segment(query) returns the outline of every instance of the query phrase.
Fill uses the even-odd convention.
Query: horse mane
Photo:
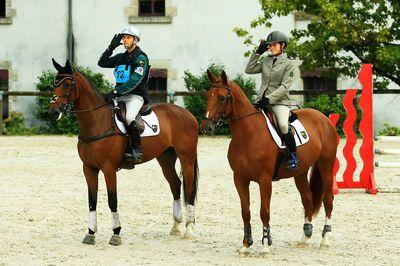
[[[91,79],[91,78],[87,76],[87,75],[82,72],[78,70],[75,70],[75,72],[79,73],[81,75],[88,81],[89,85],[93,91],[94,90],[101,98],[105,99],[105,95],[99,91],[97,87]]]
[[[241,87],[232,80],[230,80],[229,79],[228,84],[232,91],[233,91],[237,92],[240,97],[244,99],[244,101],[251,105],[251,104],[250,100],[249,100],[244,92]]]

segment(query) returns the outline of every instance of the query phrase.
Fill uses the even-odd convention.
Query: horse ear
[[[215,82],[216,78],[213,74],[208,68],[207,70],[207,75],[210,82],[213,83]]]
[[[73,70],[70,63],[68,59],[67,59],[65,67],[68,72],[73,73]]]
[[[58,72],[60,72],[62,68],[62,66],[57,63],[54,59],[53,57],[52,60],[53,65]]]
[[[221,77],[223,81],[223,84],[228,85],[228,78],[225,71],[223,70],[222,69]]]

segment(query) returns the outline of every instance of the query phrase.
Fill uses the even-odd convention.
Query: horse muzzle
[[[52,120],[55,121],[59,120],[62,116],[63,113],[61,109],[57,106],[53,107],[50,107],[49,111],[48,112],[49,115]]]
[[[203,135],[207,135],[210,136],[214,135],[215,127],[215,122],[211,120],[203,120],[201,124],[201,130],[203,134]]]

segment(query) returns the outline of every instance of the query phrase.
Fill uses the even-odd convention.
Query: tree
[[[301,68],[306,71],[321,69],[326,70],[321,74],[326,77],[336,78],[340,75],[356,76],[361,63],[372,63],[376,77],[375,82],[375,87],[381,89],[386,88],[390,80],[400,86],[400,0],[390,0],[386,1],[380,0],[259,0],[264,14],[250,23],[251,28],[263,26],[267,28],[271,27],[270,19],[274,16],[286,16],[292,13],[296,16],[308,19],[309,23],[306,29],[295,29],[291,31],[291,36],[287,51],[289,56],[297,57],[303,61]],[[253,38],[246,29],[236,28],[234,30],[238,36],[243,38],[246,45],[253,45]]]

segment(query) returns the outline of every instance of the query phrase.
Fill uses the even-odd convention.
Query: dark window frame
[[[0,90],[3,91],[8,91],[9,79],[9,75],[10,71],[7,69],[0,69]],[[2,103],[3,105],[3,115],[2,119],[7,119],[9,116],[9,96],[7,95],[3,95]]]
[[[165,0],[138,0],[138,10],[139,8],[138,15],[141,17],[148,17],[165,16]],[[141,3],[143,3],[144,2],[149,2],[150,4],[151,11],[149,12],[143,12],[141,9]],[[164,6],[163,8],[163,12],[156,12],[155,9],[155,3],[157,2],[162,2]]]
[[[6,4],[6,0],[0,0],[0,18],[6,18],[6,8],[7,10]]]
[[[303,86],[304,90],[313,90],[318,91],[318,94],[324,94],[324,92],[333,91],[337,91],[337,79],[335,78],[326,78],[321,75],[322,71],[316,70],[318,71],[306,72],[302,72],[301,76],[303,81]],[[305,95],[304,98],[305,101],[308,101],[313,97],[309,95]],[[330,94],[329,95],[330,99],[336,95]]]
[[[148,84],[147,86],[149,91],[162,92],[168,91],[167,90],[167,84],[168,74],[167,69],[163,69],[151,68],[149,78]],[[150,95],[150,102],[152,103],[156,103],[167,102],[167,96]]]

